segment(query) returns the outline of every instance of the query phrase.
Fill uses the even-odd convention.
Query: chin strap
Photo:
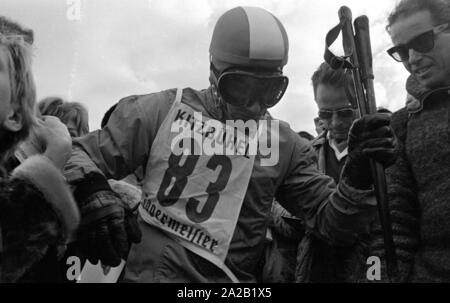
[[[214,74],[215,79],[214,79],[216,84],[218,83],[218,79],[219,79],[221,73],[220,72],[211,61],[210,64],[210,71],[211,69],[213,76]]]
[[[218,92],[216,84],[215,84],[213,79],[211,79],[214,75],[211,75],[210,80],[210,89],[209,87],[211,98],[206,102],[209,102],[214,114],[214,118],[218,120],[222,120],[224,116],[224,110],[225,112],[224,103]]]
[[[218,88],[218,80],[220,76],[220,72],[211,61],[210,64],[210,77],[209,77],[211,89],[212,99],[213,105],[217,115],[218,115],[217,119],[221,121],[224,117],[224,111],[226,111],[225,105],[224,101],[220,95]]]

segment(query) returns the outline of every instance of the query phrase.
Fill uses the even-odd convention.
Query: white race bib
[[[224,147],[222,154],[194,153],[194,143],[190,147],[183,145],[186,151],[192,150],[187,154],[181,154],[173,150],[181,133],[186,132],[197,131],[206,146],[214,145],[216,149],[227,144],[230,150],[239,151],[236,140],[227,140],[224,131],[228,134],[232,132],[225,124],[207,117],[202,118],[203,123],[198,123],[194,119],[194,111],[191,107],[176,101],[161,126],[152,146],[143,188],[143,199],[139,208],[139,212],[144,221],[165,231],[179,241],[183,246],[220,267],[235,281],[234,276],[224,264],[247,189],[254,163],[254,156],[245,155],[245,149],[241,143],[241,154],[228,153]]]

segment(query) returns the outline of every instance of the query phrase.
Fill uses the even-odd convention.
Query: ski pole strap
[[[340,57],[331,52],[330,47],[336,40],[342,30],[345,22],[343,18],[340,23],[333,28],[327,33],[326,40],[326,44],[324,56],[325,61],[330,65],[330,67],[336,70],[342,68],[349,69],[353,69],[354,66],[349,59],[352,54],[354,50],[349,55]]]
[[[334,43],[341,32],[343,27],[346,20],[342,19],[338,25],[337,25],[328,32],[326,38],[326,44],[324,56],[325,62],[330,65],[331,68],[336,70],[341,69],[345,69],[345,73],[350,75],[345,82],[345,92],[349,101],[350,101],[353,108],[358,108],[358,106],[354,89],[353,83],[348,79],[352,79],[351,70],[356,68],[355,67],[350,60],[350,58],[354,52],[353,48],[347,56],[340,57],[335,55],[330,49],[331,45]]]

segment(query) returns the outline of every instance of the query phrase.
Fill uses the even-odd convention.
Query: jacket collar
[[[416,100],[412,102],[406,106],[409,114],[414,114],[418,113],[422,111],[424,107],[424,103],[436,98],[444,98],[449,96],[450,94],[450,86],[446,86],[448,87],[444,87],[437,89],[428,91],[421,96],[420,99]]]
[[[320,146],[324,145],[327,139],[327,135],[328,131],[326,130],[323,131],[323,132],[314,139],[311,141],[311,145],[315,148],[319,148]]]

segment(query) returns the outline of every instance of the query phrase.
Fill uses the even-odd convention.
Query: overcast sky
[[[149,93],[177,87],[207,88],[209,72],[208,49],[214,25],[219,16],[227,10],[236,6],[260,6],[270,11],[281,20],[287,31],[290,43],[289,61],[284,71],[290,79],[290,85],[282,101],[270,111],[273,115],[288,122],[295,131],[306,130],[315,135],[313,121],[317,111],[310,81],[311,75],[323,59],[324,42],[327,31],[338,23],[337,11],[341,5],[347,5],[352,9],[354,17],[363,14],[368,15],[371,25],[377,104],[395,111],[404,105],[406,96],[404,85],[407,75],[402,65],[392,60],[385,52],[390,46],[389,35],[384,31],[387,16],[397,1],[389,0],[349,0],[345,1],[327,0],[153,0],[0,0],[0,13],[35,30],[35,51],[34,70],[39,98],[54,95],[85,104],[89,110],[91,130],[97,129],[105,111],[118,100],[128,95]],[[77,3],[80,4],[81,18],[77,18]],[[339,51],[339,41],[333,50]]]

